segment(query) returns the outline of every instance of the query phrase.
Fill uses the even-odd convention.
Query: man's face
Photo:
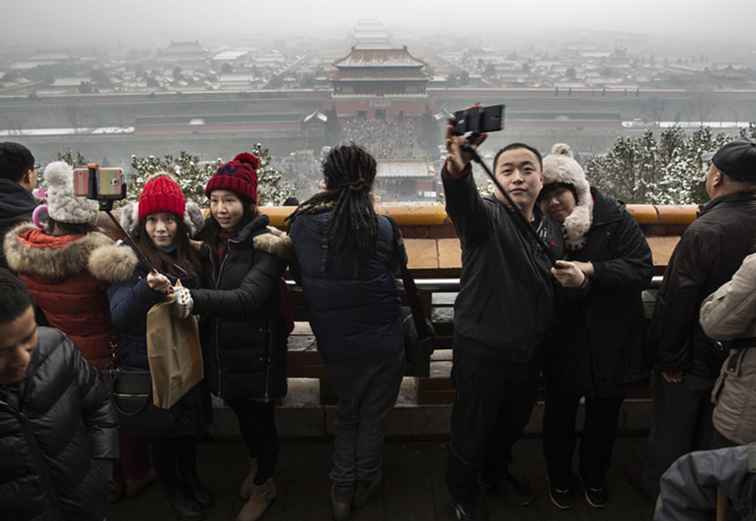
[[[529,150],[521,148],[508,150],[500,155],[495,166],[497,179],[517,206],[522,210],[527,212],[532,211],[543,185],[543,175],[541,165],[536,155]],[[506,202],[503,196],[496,190],[496,197],[501,201]]]
[[[13,384],[21,382],[26,376],[26,372],[30,362],[32,354],[37,345],[38,339],[36,322],[33,308],[30,306],[22,315],[10,322],[0,322],[0,384]]]

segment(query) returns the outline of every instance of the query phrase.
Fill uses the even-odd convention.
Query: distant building
[[[201,67],[207,64],[209,57],[209,52],[201,45],[199,41],[185,41],[177,42],[171,41],[168,47],[159,51],[157,58],[160,62],[178,66]]]

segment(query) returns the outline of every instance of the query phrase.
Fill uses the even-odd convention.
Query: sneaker
[[[271,478],[261,485],[253,484],[249,499],[243,506],[235,521],[256,521],[261,518],[274,501],[277,495],[275,483]]]
[[[560,510],[569,510],[574,507],[575,497],[571,488],[558,488],[549,483],[549,497],[553,505]]]
[[[584,489],[584,495],[587,502],[592,508],[602,509],[606,507],[608,502],[608,492],[606,487],[593,488],[585,486]]]
[[[371,481],[358,481],[355,491],[352,504],[356,508],[361,508],[367,504],[370,499],[378,490],[382,482],[381,478],[379,477]]]
[[[506,496],[515,504],[519,506],[528,506],[534,501],[535,495],[529,481],[523,477],[517,477],[507,471],[502,477],[502,482],[506,488]]]

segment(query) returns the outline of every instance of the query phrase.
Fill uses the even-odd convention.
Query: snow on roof
[[[215,61],[233,61],[243,57],[249,54],[249,51],[224,51],[219,53],[212,58]]]
[[[353,47],[349,55],[334,63],[337,68],[359,67],[404,67],[419,68],[426,64],[422,61],[413,57],[406,47],[400,48],[361,48]]]
[[[31,137],[40,137],[62,135],[92,134],[96,135],[111,134],[129,134],[134,132],[134,127],[100,127],[96,128],[42,128],[32,129],[10,130],[0,130],[0,137],[22,136]]]
[[[91,77],[63,77],[55,80],[51,87],[77,87],[84,83],[91,82]]]
[[[404,177],[433,177],[435,173],[434,163],[422,161],[393,161],[391,162],[379,162],[377,166],[377,177],[389,177],[393,178]]]

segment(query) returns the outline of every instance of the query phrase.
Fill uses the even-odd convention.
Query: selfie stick
[[[519,207],[515,204],[511,197],[501,184],[496,178],[494,174],[482,158],[475,147],[465,142],[461,147],[462,152],[470,154],[472,161],[480,165],[493,183],[506,200],[510,213],[521,226],[536,242],[551,261],[552,265],[555,264],[558,259],[552,251],[531,225],[523,214]]]

